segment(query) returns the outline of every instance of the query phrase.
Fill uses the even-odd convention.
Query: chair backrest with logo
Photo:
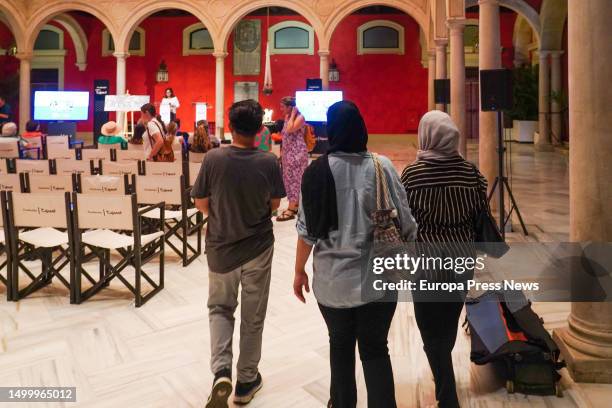
[[[41,175],[50,175],[50,162],[47,160],[37,160],[19,159],[15,159],[15,165],[16,173],[27,173]]]
[[[139,204],[156,204],[163,201],[168,205],[182,205],[182,176],[136,176],[136,193]]]
[[[81,174],[88,175],[92,174],[94,166],[93,161],[85,160],[65,160],[59,159],[55,160],[55,164],[56,174],[60,175]]]
[[[144,154],[142,150],[116,150],[115,156],[117,162],[136,162],[144,160]]]
[[[76,214],[79,229],[99,229],[122,230],[132,231],[134,227],[135,212],[137,211],[135,195],[123,195],[117,196],[93,194],[73,194],[73,200],[75,204]]]
[[[93,160],[96,161],[102,160],[106,160],[111,161],[111,149],[103,149],[98,148],[98,149],[80,149],[81,155],[81,159],[85,161]]]
[[[18,142],[14,139],[10,137],[10,140],[4,140],[0,139],[0,158],[19,158],[19,147]]]
[[[19,174],[2,174],[0,177],[0,191],[10,191],[21,192],[21,183]]]
[[[182,162],[177,160],[173,162],[150,162],[152,161],[143,162],[144,166],[144,174],[152,176],[181,176],[183,172],[183,167]]]
[[[61,175],[44,175],[24,174],[25,178],[25,185],[27,190],[31,193],[56,194],[58,193],[73,192],[73,182],[71,176]]]
[[[121,176],[125,174],[132,175],[136,175],[139,173],[138,168],[138,161],[124,162],[120,162],[104,161],[102,164],[102,174],[104,175]]]
[[[194,186],[196,180],[201,168],[201,163],[190,162],[189,165],[189,184],[190,186]]]
[[[124,195],[129,191],[128,180],[127,176],[94,175],[95,176],[79,176],[76,183],[78,184],[80,193],[85,194],[96,194],[119,195]]]
[[[200,164],[202,163],[205,157],[206,153],[201,153],[191,152],[191,150],[188,154],[189,156],[189,160],[190,164],[192,162]]]
[[[15,227],[41,227],[64,228],[68,228],[67,205],[67,199],[66,195],[36,193],[38,194],[10,192],[9,195],[9,209],[12,210],[13,221]]]

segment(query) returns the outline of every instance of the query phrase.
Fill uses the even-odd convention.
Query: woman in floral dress
[[[282,132],[282,151],[281,158],[283,179],[289,203],[288,208],[283,211],[276,217],[277,221],[285,221],[294,219],[298,211],[302,176],[308,164],[308,153],[306,143],[304,138],[306,126],[304,117],[301,115],[295,105],[295,98],[291,97],[284,97],[281,101],[280,108],[285,117],[285,122]]]

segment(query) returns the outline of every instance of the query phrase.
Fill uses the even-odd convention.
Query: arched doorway
[[[346,99],[352,100],[360,107],[370,133],[379,134],[403,134],[416,132],[420,118],[427,110],[428,92],[428,74],[423,57],[420,40],[421,27],[418,22],[406,12],[389,6],[378,5],[360,8],[343,17],[334,28],[330,38],[330,57],[337,64],[341,81],[330,83],[330,89],[340,89],[344,91]]]

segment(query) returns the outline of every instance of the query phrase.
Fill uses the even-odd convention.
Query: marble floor
[[[31,404],[36,407],[78,406],[83,407],[203,407],[212,381],[208,366],[209,352],[208,320],[205,306],[208,282],[205,258],[201,257],[186,268],[181,267],[178,258],[168,256],[165,289],[143,307],[136,309],[132,300],[118,284],[113,284],[101,294],[78,306],[69,304],[67,291],[57,283],[18,303],[0,301],[0,386],[77,386],[77,402],[73,404]],[[327,333],[313,296],[308,296],[305,306],[295,299],[291,291],[296,234],[293,222],[275,223],[276,241],[270,299],[264,335],[264,346],[260,369],[264,379],[264,387],[249,406],[271,408],[318,408],[324,406],[328,398],[329,377]],[[513,187],[531,233],[529,239],[512,233],[514,240],[537,239],[565,240],[568,233],[568,190],[567,157],[560,153],[535,153],[530,145],[512,145]],[[460,330],[453,357],[462,407],[605,407],[612,396],[612,385],[574,384],[564,370],[565,398],[508,395],[494,372],[488,367],[477,367],[469,362],[469,337]],[[434,406],[433,383],[416,326],[411,304],[399,304],[389,338],[395,375],[398,406],[405,408]],[[415,157],[415,136],[371,136],[370,149],[391,156],[399,171]],[[549,329],[565,325],[570,304],[548,303],[534,305]],[[363,375],[358,368],[359,407],[366,407]],[[470,158],[477,156],[477,145],[470,144]],[[5,289],[0,287],[0,298],[5,299]]]

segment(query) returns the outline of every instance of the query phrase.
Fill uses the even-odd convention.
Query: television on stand
[[[89,112],[89,92],[81,91],[36,91],[34,95],[34,119],[40,121],[44,121],[48,122],[48,131],[49,135],[57,135],[61,134],[70,135],[73,140],[76,136],[76,122],[88,120]]]
[[[296,91],[296,105],[301,114],[304,116],[306,122],[314,128],[314,132],[317,138],[317,142],[314,149],[311,153],[319,154],[326,153],[329,145],[327,138],[326,126],[327,118],[327,112],[330,106],[335,103],[343,100],[343,91]]]

